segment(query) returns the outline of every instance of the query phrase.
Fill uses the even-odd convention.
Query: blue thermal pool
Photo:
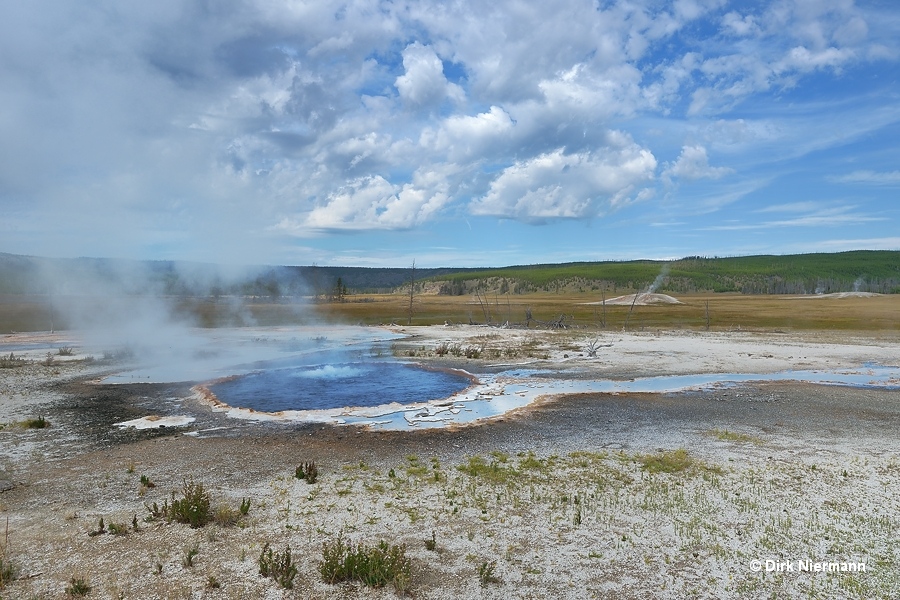
[[[264,412],[276,412],[290,410],[321,410],[348,407],[370,407],[394,403],[409,404],[443,399],[462,391],[472,383],[471,379],[454,371],[428,369],[415,365],[386,360],[374,360],[310,364],[257,371],[210,385],[208,389],[223,403]]]

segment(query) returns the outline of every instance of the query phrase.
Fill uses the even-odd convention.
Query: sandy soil
[[[64,598],[73,577],[85,578],[93,598],[387,598],[399,595],[392,586],[372,590],[357,583],[325,584],[318,573],[323,544],[341,536],[356,543],[404,544],[413,566],[406,593],[417,598],[755,598],[763,597],[888,598],[900,596],[900,470],[900,391],[886,388],[855,388],[778,382],[669,394],[588,394],[547,398],[487,422],[429,431],[389,432],[312,423],[259,422],[232,418],[199,402],[186,384],[107,385],[92,382],[111,365],[85,364],[77,353],[42,365],[43,351],[35,349],[26,364],[0,371],[0,524],[5,527],[3,564],[15,566],[18,577],[0,589],[1,598]],[[408,328],[409,339],[394,345],[397,355],[481,374],[516,365],[555,370],[562,377],[624,379],[656,375],[721,372],[767,373],[790,369],[857,369],[869,363],[900,365],[900,344],[887,336],[672,332],[634,333],[541,332],[470,327]],[[235,524],[210,524],[200,529],[161,520],[148,522],[146,505],[179,496],[184,480],[204,483],[214,506],[236,507],[249,497],[250,511]],[[298,571],[291,591],[260,575],[258,559],[266,542],[279,551],[289,546]],[[113,424],[149,416],[191,418],[182,425],[140,430]],[[443,343],[480,346],[490,358],[472,359],[433,355]],[[314,460],[321,474],[314,485],[293,477],[297,465]],[[865,565],[865,572],[797,571],[823,564],[841,569]],[[41,415],[52,425],[43,429],[27,429],[21,422]],[[125,532],[95,535],[101,517]],[[596,357],[587,356],[590,343],[599,349]]]

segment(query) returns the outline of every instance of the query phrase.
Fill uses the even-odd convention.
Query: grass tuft
[[[50,427],[50,422],[46,420],[43,416],[39,416],[34,419],[28,419],[22,422],[23,427],[27,429],[41,429]]]
[[[309,484],[313,484],[316,482],[318,475],[318,470],[315,462],[302,462],[295,470],[295,478],[304,480]]]
[[[686,449],[681,448],[676,450],[659,452],[655,454],[648,454],[640,455],[636,458],[643,466],[645,470],[651,473],[673,473],[682,472],[694,467],[694,460],[688,453]]]
[[[399,592],[404,592],[410,583],[411,561],[406,555],[406,545],[389,545],[383,540],[372,546],[367,546],[361,543],[355,546],[339,537],[336,541],[323,543],[322,561],[319,568],[321,576],[326,583],[333,584],[345,581],[356,581],[370,587],[382,587],[390,583]]]
[[[287,546],[284,552],[273,552],[268,542],[264,546],[258,562],[260,576],[273,578],[283,589],[292,589],[294,579],[297,574],[297,568],[292,559],[290,546]]]
[[[713,429],[709,433],[721,441],[742,442],[747,442],[759,445],[763,443],[763,442],[760,438],[747,434],[725,430]]]
[[[73,576],[70,581],[70,582],[65,591],[68,596],[72,598],[79,597],[83,597],[87,595],[91,592],[91,587],[84,577],[77,576]]]

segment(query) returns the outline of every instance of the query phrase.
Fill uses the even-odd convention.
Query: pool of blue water
[[[268,412],[288,410],[316,410],[349,407],[370,407],[393,403],[408,404],[443,399],[463,390],[472,383],[469,378],[457,372],[426,369],[418,365],[401,363],[393,360],[365,359],[284,366],[257,371],[209,386],[218,399],[228,405]]]

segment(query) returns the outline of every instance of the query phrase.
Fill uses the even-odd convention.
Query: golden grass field
[[[676,296],[683,303],[642,306],[603,306],[587,304],[601,300],[598,293],[567,292],[488,296],[488,303],[480,303],[473,295],[447,296],[419,294],[414,297],[412,325],[460,323],[524,324],[529,307],[533,317],[532,326],[556,320],[563,314],[566,327],[621,329],[636,330],[658,328],[706,329],[708,313],[710,330],[823,330],[893,332],[900,329],[900,295],[843,298],[806,296],[721,294],[697,294]],[[245,302],[243,316],[237,319],[233,316],[234,303],[208,300],[178,300],[173,302],[178,312],[203,326],[276,325],[324,320],[354,324],[407,324],[409,315],[409,296],[401,294],[349,295],[344,302],[261,302],[251,299]],[[65,329],[68,325],[62,311],[51,311],[42,298],[7,296],[0,298],[0,333]]]
[[[672,328],[705,329],[708,302],[710,329],[826,329],[876,331],[895,331],[900,329],[900,296],[884,296],[843,298],[724,294],[701,294],[677,296],[683,304],[635,306],[629,318],[630,306],[606,306],[587,305],[600,300],[599,294],[595,293],[540,293],[489,298],[489,309],[492,323],[524,323],[526,309],[530,306],[534,320],[550,321],[564,314],[568,325],[600,328],[605,320],[607,329],[621,329],[628,319],[628,329],[663,327]],[[324,316],[354,323],[361,321],[368,324],[394,321],[399,324],[406,324],[408,315],[408,297],[396,294],[353,297],[346,302],[317,305],[316,310]],[[486,322],[484,308],[471,296],[418,295],[414,298],[413,325],[439,324],[447,321],[455,323]]]

